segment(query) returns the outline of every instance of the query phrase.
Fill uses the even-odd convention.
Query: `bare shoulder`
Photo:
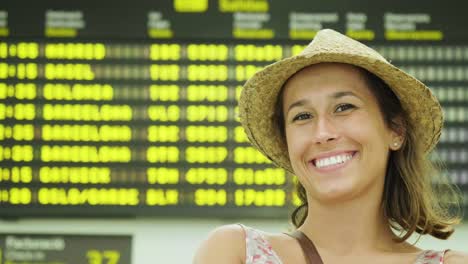
[[[211,231],[208,236],[201,244],[195,253],[193,260],[193,264],[208,264],[215,263],[238,264],[243,264],[245,259],[245,234],[243,228],[239,225],[233,224],[231,225],[225,225],[217,228]]]
[[[459,251],[455,251],[449,250],[445,255],[444,260],[444,264],[467,264],[468,262],[468,253]]]

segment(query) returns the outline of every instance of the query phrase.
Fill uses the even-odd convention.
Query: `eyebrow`
[[[356,94],[350,91],[342,91],[334,93],[328,96],[333,99],[338,99],[342,97],[349,96],[353,96],[359,98]],[[288,108],[287,113],[293,108],[305,105],[308,101],[307,99],[301,99],[291,104]]]

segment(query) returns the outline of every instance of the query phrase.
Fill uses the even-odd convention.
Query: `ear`
[[[400,116],[395,118],[394,118],[391,123],[391,130],[390,149],[394,150],[395,151],[401,148],[404,143],[406,139],[406,135],[407,127],[405,120]]]

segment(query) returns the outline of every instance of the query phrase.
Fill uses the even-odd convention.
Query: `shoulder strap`
[[[445,249],[442,253],[442,259],[441,263],[443,263],[447,254],[448,251],[449,253],[450,249]]]
[[[323,262],[314,244],[313,243],[305,234],[298,230],[297,230],[290,234],[286,234],[297,239],[301,247],[306,258],[307,264],[323,264]]]

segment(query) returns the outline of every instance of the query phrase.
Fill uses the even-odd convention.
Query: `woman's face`
[[[387,163],[390,148],[394,148],[393,143],[398,140],[398,135],[388,128],[385,124],[376,99],[367,84],[363,72],[351,65],[334,63],[320,63],[303,69],[290,78],[284,87],[283,102],[283,109],[286,137],[291,164],[299,180],[307,191],[309,199],[330,203],[341,202],[366,195],[373,199],[380,199],[383,189]]]

